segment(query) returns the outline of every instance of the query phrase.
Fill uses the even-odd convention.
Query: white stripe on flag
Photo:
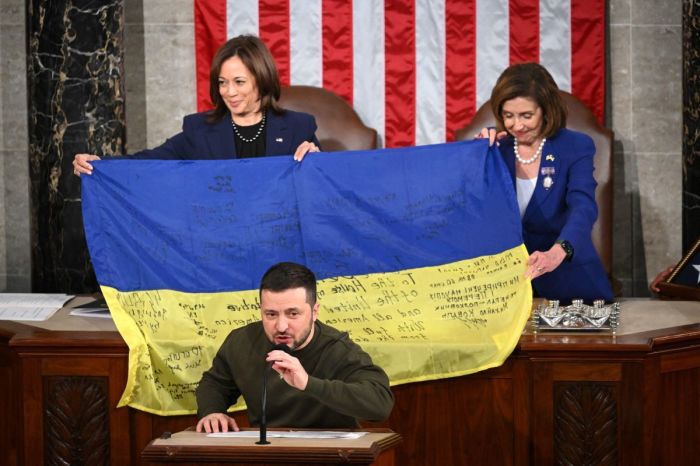
[[[259,19],[258,0],[227,0],[227,11],[225,12],[227,19],[227,38],[231,38],[243,34],[259,35]]]
[[[445,9],[444,0],[416,0],[416,8],[415,12],[416,24],[415,38],[416,50],[416,124],[415,145],[423,145],[444,142],[446,137],[446,127],[445,114],[446,110],[445,91]]]
[[[323,79],[322,25],[322,0],[290,0],[290,85],[305,85],[322,87]]]
[[[445,16],[446,2],[460,0],[414,0],[416,27],[415,31],[416,63],[415,115],[406,115],[405,119],[415,118],[415,144],[419,145],[445,141],[446,132],[446,20]],[[353,30],[352,46],[353,54],[353,106],[365,124],[379,131],[380,146],[385,145],[386,94],[385,69],[385,9],[396,8],[385,0],[352,0]],[[490,98],[490,92],[497,78],[509,64],[509,0],[475,0],[476,31],[474,47],[476,52],[475,87],[477,108]],[[289,19],[290,83],[322,87],[324,70],[323,55],[323,0],[289,0]],[[572,86],[571,65],[572,60],[571,39],[571,0],[538,0],[540,15],[540,61],[552,74],[560,88],[570,91]],[[226,0],[226,25],[228,38],[244,33],[259,35],[259,0]]]
[[[551,73],[559,88],[571,92],[571,19],[570,2],[558,0],[540,0],[540,63]]]
[[[476,84],[476,110],[490,98],[491,91],[498,77],[509,65],[509,7],[508,0],[477,0],[476,5]]]
[[[379,144],[381,148],[384,144],[385,124],[385,60],[384,19],[384,0],[355,0],[353,6],[353,105],[365,125],[377,130],[380,139]]]

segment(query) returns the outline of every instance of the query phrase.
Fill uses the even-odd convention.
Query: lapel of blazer
[[[288,126],[284,118],[272,111],[268,111],[266,117],[268,127],[266,133],[266,151],[268,155],[291,155],[296,148],[291,147],[292,141]]]
[[[540,166],[537,177],[537,181],[534,192],[523,217],[523,220],[527,219],[533,205],[537,206],[541,206],[554,189],[562,189],[557,184],[566,182],[560,169],[561,161],[561,156],[556,139],[552,140],[548,139],[544,144],[540,162]],[[548,176],[552,180],[549,188],[545,188],[545,181]]]
[[[213,125],[208,125],[207,140],[211,153],[211,158],[218,159],[231,158],[237,158],[233,131],[230,113],[227,112],[219,122]]]

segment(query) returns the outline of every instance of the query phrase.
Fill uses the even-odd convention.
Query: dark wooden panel
[[[24,464],[95,464],[94,458],[108,458],[107,464],[130,464],[131,451],[128,408],[116,408],[126,382],[127,364],[126,353],[114,356],[106,356],[102,354],[86,354],[77,346],[69,346],[73,351],[64,348],[52,355],[44,351],[37,353],[31,351],[18,359],[22,366],[24,386],[33,388],[21,391],[18,395],[23,410],[24,428]]]
[[[619,423],[618,427],[619,441],[618,459],[621,466],[641,466],[650,458],[640,460],[643,456],[643,451],[640,444],[644,434],[644,403],[646,382],[644,378],[645,364],[640,362],[624,364],[622,370],[622,379],[619,387]]]
[[[127,379],[128,362],[126,357],[116,357],[100,358],[97,363],[108,367],[110,375],[109,380],[109,412],[110,432],[111,450],[110,455],[113,459],[113,464],[133,464],[130,459],[133,446],[132,436],[130,428],[130,419],[129,412],[131,411],[128,407],[116,408],[121,398]]]
[[[467,376],[394,387],[396,402],[393,412],[386,425],[403,436],[404,442],[397,452],[397,464],[408,465],[512,465],[515,445],[513,379]]]
[[[8,347],[8,335],[0,334],[0,458],[0,464],[10,466],[18,466],[20,463],[18,446],[21,445],[20,436],[22,421],[20,406],[17,395],[20,389],[20,383],[17,379],[16,360],[14,353]]]
[[[491,465],[548,466],[572,457],[576,461],[608,461],[625,466],[696,465],[700,451],[700,326],[694,325],[615,337],[601,334],[524,334],[516,350],[503,366],[472,375],[394,387],[396,406],[388,422],[368,425],[388,427],[405,437],[397,452],[396,463],[403,466],[487,464]],[[107,377],[107,415],[109,427],[109,457],[112,464],[141,464],[140,453],[149,441],[166,431],[177,432],[195,424],[195,416],[161,417],[128,408],[116,408],[127,379],[127,347],[116,332],[55,332],[9,326],[0,323],[0,381],[3,385],[0,413],[16,411],[1,418],[13,420],[0,434],[0,464],[47,464],[43,442],[45,397],[41,389],[46,377]],[[613,426],[616,430],[616,459],[606,453],[606,445],[596,434]],[[570,453],[584,454],[583,447],[576,445],[576,428],[584,435],[592,435],[590,460]],[[248,424],[244,413],[234,414],[242,427]],[[615,417],[611,413],[610,394],[615,400]],[[579,392],[565,391],[565,386],[578,386]]]
[[[666,373],[661,376],[660,387],[656,401],[658,414],[653,445],[654,451],[653,456],[658,461],[654,464],[671,466],[682,465],[695,465],[700,463],[700,369],[693,369]]]
[[[532,369],[532,365],[530,361],[522,357],[510,357],[513,362],[513,385],[514,417],[513,424],[515,437],[514,448],[514,459],[513,464],[516,466],[525,466],[531,464],[531,437],[532,433],[531,426],[532,398],[533,394],[531,373]]]
[[[553,369],[553,380],[584,381],[588,380],[601,381],[621,381],[622,364],[608,364],[604,363],[592,364],[589,362],[582,362],[580,363],[563,363],[555,365]]]
[[[556,382],[554,390],[554,464],[586,466],[617,466],[618,448],[618,416],[617,387],[612,384],[589,382]]]
[[[689,369],[700,368],[700,348],[693,350],[678,351],[669,354],[665,354],[660,357],[660,371],[664,373]]]
[[[44,376],[44,452],[45,464],[50,465],[82,464],[99,465],[110,465],[110,433],[108,415],[109,411],[108,400],[108,378],[104,377]]]
[[[22,399],[21,404],[23,411],[23,420],[24,424],[22,445],[23,463],[29,465],[39,465],[44,464],[43,434],[44,430],[43,409],[43,387],[41,371],[41,360],[35,358],[21,359],[21,369],[23,389],[18,396]]]
[[[635,417],[622,417],[623,407],[630,406],[640,411],[640,395],[634,395],[628,400],[622,400],[620,394],[629,392],[625,374],[632,379],[634,390],[640,392],[641,359],[635,362],[613,363],[599,360],[597,354],[594,360],[586,359],[587,354],[578,353],[576,358],[557,355],[550,359],[533,358],[536,362],[531,362],[532,396],[532,407],[530,417],[535,438],[532,443],[532,464],[539,465],[563,464],[568,465],[621,464],[621,445],[629,445],[629,437],[622,437],[620,425],[629,426]],[[636,438],[640,438],[639,429],[636,425]]]
[[[513,396],[513,382],[502,368],[496,371],[487,371],[482,374],[393,387],[396,403],[389,421],[382,423],[363,423],[368,427],[386,426],[403,436],[403,442],[396,452],[396,464],[404,466],[451,465],[455,466],[481,464],[498,465],[513,465],[515,443]],[[132,410],[133,424],[148,424],[149,428],[138,428],[138,440],[134,442],[135,450],[143,449],[151,440],[166,431],[178,432],[196,424],[196,416],[157,417]],[[245,427],[249,425],[245,412],[233,414],[239,425]],[[491,374],[494,378],[483,375]]]
[[[553,411],[553,387],[552,368],[550,364],[544,363],[532,364],[531,378],[532,376],[532,413],[531,415],[532,435],[537,437],[537,441],[532,441],[532,462],[529,464],[540,465],[549,465],[553,464],[553,447],[554,427],[553,420],[554,416]]]

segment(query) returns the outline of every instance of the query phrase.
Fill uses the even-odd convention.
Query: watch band
[[[572,258],[574,253],[574,249],[570,242],[566,240],[559,240],[555,242],[560,245],[565,252],[566,254],[565,260],[570,261],[571,261]]]

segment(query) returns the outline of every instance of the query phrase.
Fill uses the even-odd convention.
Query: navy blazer
[[[533,280],[533,286],[539,296],[550,299],[558,299],[564,303],[579,298],[589,301],[596,299],[613,300],[613,293],[609,281],[591,239],[591,234],[598,212],[595,196],[596,181],[593,176],[595,147],[593,140],[585,134],[566,129],[562,129],[546,141],[541,154],[540,167],[534,192],[522,218],[523,238],[528,252],[546,251],[552,247],[557,240],[568,240],[575,251],[571,261],[565,261],[556,269]],[[515,184],[515,160],[512,136],[500,142],[500,148]],[[545,179],[548,175],[552,186],[546,187]]]
[[[234,135],[229,112],[217,123],[211,124],[206,121],[209,112],[203,112],[185,116],[181,132],[166,140],[162,145],[126,156],[127,158],[150,159],[178,159],[185,160],[230,159],[237,158]],[[317,127],[314,117],[308,114],[286,110],[279,114],[273,111],[268,111],[266,115],[266,156],[292,155],[303,141],[310,141],[321,147],[315,135]]]

